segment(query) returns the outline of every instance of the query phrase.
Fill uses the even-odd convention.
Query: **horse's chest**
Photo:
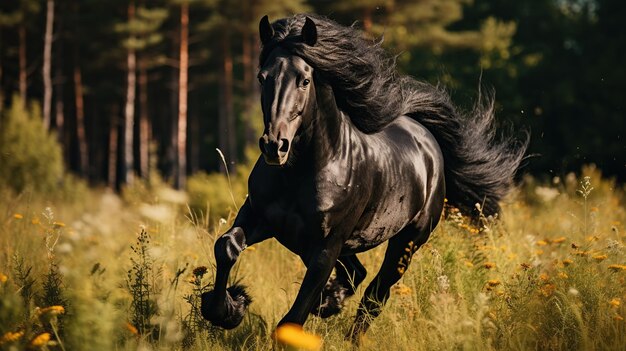
[[[271,198],[267,198],[263,206],[261,213],[272,235],[283,245],[295,253],[299,253],[313,242],[323,237],[320,233],[320,220],[316,211],[316,207],[313,194],[311,189],[286,186],[283,192]]]

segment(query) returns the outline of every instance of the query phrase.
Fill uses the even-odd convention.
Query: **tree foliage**
[[[28,109],[24,108],[19,97],[14,96],[12,105],[5,113],[0,130],[0,182],[7,185],[18,193],[27,189],[47,192],[55,189],[59,183],[63,170],[63,164],[60,146],[57,142],[54,133],[50,134],[43,126],[40,109],[38,103],[32,103]]]
[[[595,163],[607,173],[626,180],[626,124],[623,94],[626,84],[623,16],[626,12],[623,2],[612,0],[544,0],[507,2],[496,0],[365,0],[316,1],[298,0],[154,0],[135,0],[137,14],[129,22],[127,14],[129,0],[58,2],[52,60],[55,103],[51,127],[59,133],[66,167],[98,183],[121,175],[122,154],[121,138],[126,95],[128,49],[136,50],[140,82],[137,88],[140,100],[133,108],[140,121],[135,126],[133,171],[145,177],[147,163],[170,181],[176,172],[177,154],[179,91],[180,8],[183,3],[189,4],[186,173],[213,172],[224,168],[214,148],[219,147],[225,153],[230,170],[246,160],[245,147],[255,146],[262,120],[259,107],[259,90],[255,79],[259,46],[258,19],[267,13],[273,20],[299,12],[315,12],[345,24],[362,28],[366,36],[386,47],[396,58],[401,73],[446,86],[456,102],[468,110],[476,100],[479,87],[495,89],[498,121],[531,131],[531,157],[525,170],[533,173],[557,175],[579,170],[584,163]],[[7,106],[27,75],[28,98],[41,101],[44,92],[41,77],[45,15],[40,0],[0,1],[0,105]],[[83,174],[77,138],[77,115],[74,73],[77,66],[82,73],[85,137],[88,142],[89,169]],[[25,70],[18,31],[26,27],[27,42]]]

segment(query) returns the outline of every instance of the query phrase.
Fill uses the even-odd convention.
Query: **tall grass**
[[[231,281],[245,284],[254,300],[241,326],[229,332],[209,326],[198,313],[199,295],[212,287],[215,269],[212,245],[232,220],[232,213],[217,220],[187,207],[188,197],[161,184],[126,190],[123,198],[103,190],[89,190],[66,201],[36,193],[17,195],[0,188],[7,201],[0,202],[0,349],[103,350],[265,350],[273,348],[271,334],[276,323],[287,312],[296,295],[306,269],[300,260],[272,239],[244,250],[233,270]],[[530,178],[506,204],[500,221],[485,219],[481,228],[473,228],[462,215],[452,209],[427,243],[415,254],[402,280],[393,287],[391,298],[362,341],[361,350],[449,350],[619,350],[626,346],[626,232],[625,192],[593,168],[586,168],[579,179],[573,175],[543,185]],[[360,296],[380,265],[384,254],[384,246],[359,255],[370,274],[340,315],[324,320],[311,316],[304,329],[322,337],[324,350],[349,350],[352,346],[344,339],[356,312]]]

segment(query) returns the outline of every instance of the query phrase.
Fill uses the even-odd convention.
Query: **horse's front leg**
[[[341,242],[329,242],[327,241],[324,246],[313,252],[308,258],[306,263],[307,269],[301,286],[295,301],[288,313],[283,318],[278,325],[279,326],[285,323],[292,323],[300,325],[304,324],[310,312],[317,302],[319,304],[320,295],[327,282],[340,254],[342,246]]]
[[[214,290],[203,294],[201,298],[201,312],[204,318],[208,320],[214,325],[228,329],[232,329],[240,324],[247,308],[251,301],[243,286],[234,285],[227,289],[229,273],[241,252],[248,246],[267,238],[259,225],[259,221],[253,215],[249,200],[246,201],[239,212],[232,227],[216,241],[214,248],[217,267]]]

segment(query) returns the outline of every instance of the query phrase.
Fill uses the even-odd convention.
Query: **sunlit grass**
[[[317,347],[315,334],[320,338],[323,350],[350,350],[351,344],[345,340],[364,289],[375,274],[384,256],[384,246],[358,256],[368,270],[368,277],[340,315],[324,320],[311,316],[302,331],[288,329],[277,339],[273,329],[295,298],[305,271],[303,263],[272,239],[243,251],[230,279],[246,285],[254,301],[241,326],[228,332],[207,325],[198,313],[198,296],[212,285],[215,270],[213,248],[216,237],[227,229],[232,217],[217,220],[188,210],[186,196],[162,185],[126,191],[123,199],[107,191],[91,190],[72,200],[47,199],[41,194],[32,193],[16,196],[0,189],[5,200],[0,205],[0,349],[72,349],[133,350],[143,346],[163,350],[268,350],[281,340],[292,349]],[[362,350],[431,350],[438,349],[501,350],[603,350],[622,349],[626,342],[626,215],[624,191],[591,168],[583,170],[588,179],[571,176],[542,185],[529,178],[505,205],[501,220],[484,219],[481,228],[472,227],[463,216],[453,211],[415,255],[402,280],[394,286],[388,304],[362,340]]]

